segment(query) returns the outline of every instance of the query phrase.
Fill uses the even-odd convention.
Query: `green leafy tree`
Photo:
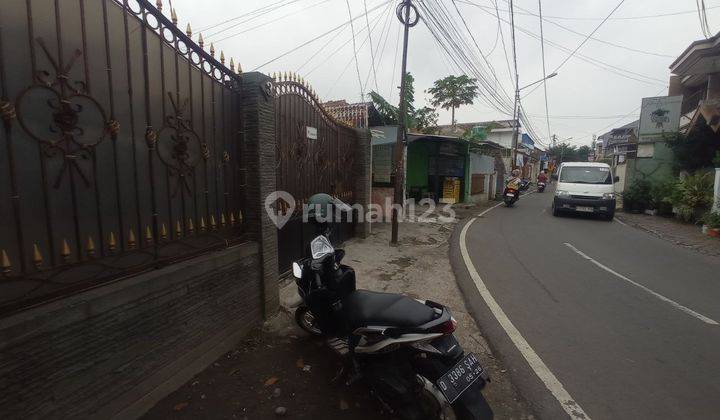
[[[431,134],[437,131],[437,125],[439,116],[434,108],[424,107],[416,110],[414,117],[415,128],[421,132],[427,134]]]
[[[458,76],[451,75],[442,79],[435,81],[433,87],[426,91],[433,96],[431,102],[433,106],[451,110],[452,120],[452,125],[455,125],[455,109],[463,105],[471,105],[478,94],[479,90],[476,79],[464,75]]]
[[[397,125],[399,121],[399,111],[398,107],[393,105],[389,102],[381,95],[375,91],[371,91],[368,95],[378,111],[382,119],[384,125]],[[405,104],[407,111],[406,126],[412,128],[415,126],[414,119],[416,111],[414,105],[414,78],[411,73],[407,72],[406,75],[406,86],[404,98]]]
[[[713,159],[716,153],[720,153],[720,143],[716,134],[711,128],[706,125],[702,125],[694,130],[688,136],[676,135],[666,139],[668,145],[673,152],[675,169],[693,171],[714,166]]]

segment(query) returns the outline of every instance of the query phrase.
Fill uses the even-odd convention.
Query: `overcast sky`
[[[667,95],[668,65],[693,41],[703,38],[694,0],[626,0],[592,37],[577,53],[583,57],[574,56],[547,83],[551,133],[576,144],[590,144],[592,137],[637,118],[637,112],[622,118],[640,106],[641,97]],[[258,68],[261,72],[295,71],[309,81],[323,100],[343,99],[356,103],[362,96],[353,54],[352,29],[347,26],[301,48],[296,47],[348,21],[349,17],[346,0],[264,0],[242,1],[214,0],[172,0],[182,28],[190,21],[194,33],[202,30],[208,49],[210,40],[228,57],[233,56],[246,72]],[[395,0],[366,0],[369,16],[375,61],[374,77],[366,20],[362,18],[354,21],[355,41],[364,94],[376,89],[395,104],[398,98],[400,24],[394,14]],[[546,66],[548,75],[569,55],[562,47],[573,51],[617,4],[620,0],[544,0],[543,5]],[[498,21],[493,0],[456,0],[456,4],[506,91],[512,92],[513,86],[502,44],[498,36]],[[428,105],[426,90],[436,80],[450,74],[458,74],[422,22],[410,31],[408,69],[415,76],[416,106]],[[539,40],[532,36],[541,32],[537,0],[517,0],[515,4],[517,33],[518,69],[521,87],[542,78],[542,58]],[[543,91],[541,86],[528,94],[532,88],[523,90],[523,104],[543,142],[548,138]],[[479,97],[473,106],[464,106],[457,111],[457,122],[467,122],[511,118],[489,107]],[[705,1],[711,30],[720,31],[720,1]],[[365,12],[363,0],[349,0],[353,17]],[[510,25],[501,21],[500,26],[510,59]],[[508,2],[496,0],[501,20],[508,20]],[[246,14],[264,6],[276,9],[260,16]],[[450,123],[450,113],[440,109],[440,123]],[[432,0],[442,2],[454,13],[452,0]],[[291,50],[295,51],[267,65],[263,64]],[[647,17],[677,12],[673,16]],[[606,67],[598,68],[597,61]]]

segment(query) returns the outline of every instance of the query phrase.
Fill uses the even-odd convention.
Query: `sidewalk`
[[[289,418],[361,420],[390,418],[361,382],[349,388],[333,380],[340,369],[340,360],[322,341],[311,338],[295,326],[289,309],[285,309],[259,332],[238,344],[237,349],[223,357],[154,407],[144,418],[272,419],[281,416]],[[484,392],[498,419],[531,419],[530,409],[511,384],[505,368],[493,354],[468,312],[455,280],[448,258],[448,241],[457,221],[450,223],[404,223],[400,225],[400,245],[389,247],[390,229],[389,224],[373,224],[371,235],[366,239],[351,238],[344,246],[346,253],[345,262],[357,271],[358,288],[407,294],[412,297],[432,299],[449,306],[459,323],[456,335],[466,351],[475,353],[489,372],[492,380]],[[295,286],[291,282],[281,292],[281,301],[288,307],[296,297]],[[458,218],[478,213],[480,208],[458,208]]]
[[[651,216],[643,214],[617,213],[615,218],[630,226],[643,230],[656,236],[680,246],[711,256],[720,256],[720,239],[707,236],[702,234],[700,227],[695,225],[682,223],[674,219],[657,216]]]

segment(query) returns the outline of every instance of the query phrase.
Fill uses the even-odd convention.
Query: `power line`
[[[337,84],[343,77],[345,73],[353,62],[353,61],[357,61],[355,56],[350,58],[350,59],[346,65],[343,70],[338,76],[328,91],[326,97],[329,97],[332,92]],[[366,36],[361,44],[359,48],[362,49],[369,38],[369,36]],[[371,31],[375,29],[380,21],[379,18],[374,24]],[[390,11],[392,8],[392,4],[390,4],[389,7]],[[364,94],[362,99],[364,101]],[[362,90],[362,83],[361,88]]]
[[[378,88],[377,81],[377,77],[375,65],[375,58],[373,49],[373,45],[370,28],[368,16],[367,11],[367,0],[363,0],[363,4],[365,12],[366,26],[368,30],[368,35],[370,38],[370,49],[372,64],[372,68],[374,79],[374,81],[376,92]],[[361,90],[363,89],[361,81]],[[348,1],[348,9],[349,7],[349,0]],[[381,36],[382,38],[382,31]]]
[[[636,49],[590,36],[591,40],[618,48],[638,53],[655,56],[669,58],[673,58],[676,57],[672,55],[654,52],[638,49]],[[515,6],[520,10],[524,11],[526,15],[533,16],[541,18],[541,26],[543,21],[553,25],[571,33],[584,37],[587,37],[588,35],[577,31],[573,29],[548,19],[547,17],[543,18],[541,16],[521,7]],[[466,0],[463,3],[474,5],[481,8],[486,8],[470,1]]]
[[[286,56],[308,45],[333,33],[339,29],[344,27],[352,21],[356,20],[365,15],[360,15],[350,19],[350,20],[343,23],[309,40],[304,42],[297,46],[287,51],[272,59],[267,61],[260,65],[254,68],[252,71],[256,71],[261,68]],[[370,9],[368,13],[378,9],[383,6],[390,2],[392,0],[388,0]]]
[[[366,91],[369,84],[371,73],[376,75],[376,71],[380,69],[382,63],[381,61],[384,56],[388,40],[392,26],[392,13],[387,13],[378,41],[375,48],[376,56],[373,60],[373,64],[372,68],[368,70],[363,87]],[[376,84],[376,92],[379,92],[379,88]],[[379,47],[382,42],[382,48]],[[377,60],[377,65],[375,64],[375,60]],[[379,48],[379,56],[377,54]]]
[[[653,77],[638,73],[607,63],[603,62],[582,54],[576,52],[575,56],[584,61],[597,67],[614,74],[633,80],[648,84],[657,84],[662,83],[663,87],[666,83],[665,80],[658,79]],[[540,40],[539,35],[523,27],[516,25],[517,30],[537,40]],[[570,53],[571,49],[545,38],[545,43],[563,51]],[[536,87],[523,96],[523,99],[535,91]],[[481,8],[479,9],[492,16],[497,16],[494,14]],[[501,20],[507,24],[510,22],[501,18]],[[632,75],[644,78],[643,79],[639,79],[630,75]]]
[[[599,29],[607,20],[626,0],[621,0],[610,12],[605,19],[600,22],[591,33],[587,35],[585,39],[574,49],[572,53],[567,57],[555,68],[554,72],[556,72],[561,68],[570,60],[585,43],[589,40],[592,35],[596,33]]]
[[[211,38],[219,34],[229,30],[243,24],[256,19],[283,7],[288,6],[302,0],[285,0],[285,1],[272,4],[266,7],[266,10],[263,10],[252,16],[242,21],[228,26],[206,35],[207,39]],[[203,30],[212,29],[212,25],[211,27]],[[284,4],[278,4],[280,3],[286,3]]]
[[[253,15],[280,3],[282,3],[289,0],[280,0],[278,2],[263,6],[259,8],[255,9],[251,11],[217,23],[207,26],[199,28],[197,32],[203,32],[233,21],[240,19],[244,17]],[[172,4],[171,7],[172,10]]]
[[[323,0],[319,2],[291,12],[268,21],[259,24],[254,26],[224,37],[214,41],[215,42],[220,42],[237,36],[251,31],[278,21],[290,16],[297,14],[315,7],[328,2],[329,0]]]
[[[360,73],[359,64],[357,56],[357,52],[354,26],[352,17],[352,13],[349,0],[346,0],[346,2],[351,29],[353,42],[353,53],[355,64],[359,85],[361,96],[360,102],[362,102],[365,100],[363,88],[362,79]],[[368,27],[368,37],[371,37],[371,32]],[[365,14],[367,20],[367,10]]]
[[[400,35],[402,32],[402,26],[398,26],[398,33],[396,39],[396,46],[394,56],[393,69],[392,71],[391,82],[389,100],[391,103],[393,94],[395,90],[393,84],[394,86],[394,76],[395,78],[397,60],[400,41]]]
[[[547,128],[548,134],[548,138],[550,138],[552,134],[550,126],[549,110],[548,103],[547,84],[546,65],[544,43],[543,25],[542,10],[542,6],[541,1],[543,0],[538,0],[538,7],[540,28],[541,48],[542,63],[543,75],[543,83],[544,93],[545,107]]]
[[[697,14],[697,9],[692,10],[688,10],[664,13],[662,14],[631,16],[624,16],[612,17],[608,19],[613,21],[632,20],[638,20],[658,18],[676,16],[690,14]],[[545,19],[569,20],[582,21],[594,21],[601,20],[604,18],[596,17],[582,17],[560,16],[545,15]],[[527,11],[520,13],[516,13],[522,15],[533,16],[533,14]],[[720,8],[720,5],[705,8],[708,10]],[[509,10],[500,10],[506,12]]]

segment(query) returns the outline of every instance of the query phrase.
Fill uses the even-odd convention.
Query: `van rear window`
[[[562,167],[559,181],[567,183],[594,184],[612,184],[612,179],[610,170],[606,167]]]

